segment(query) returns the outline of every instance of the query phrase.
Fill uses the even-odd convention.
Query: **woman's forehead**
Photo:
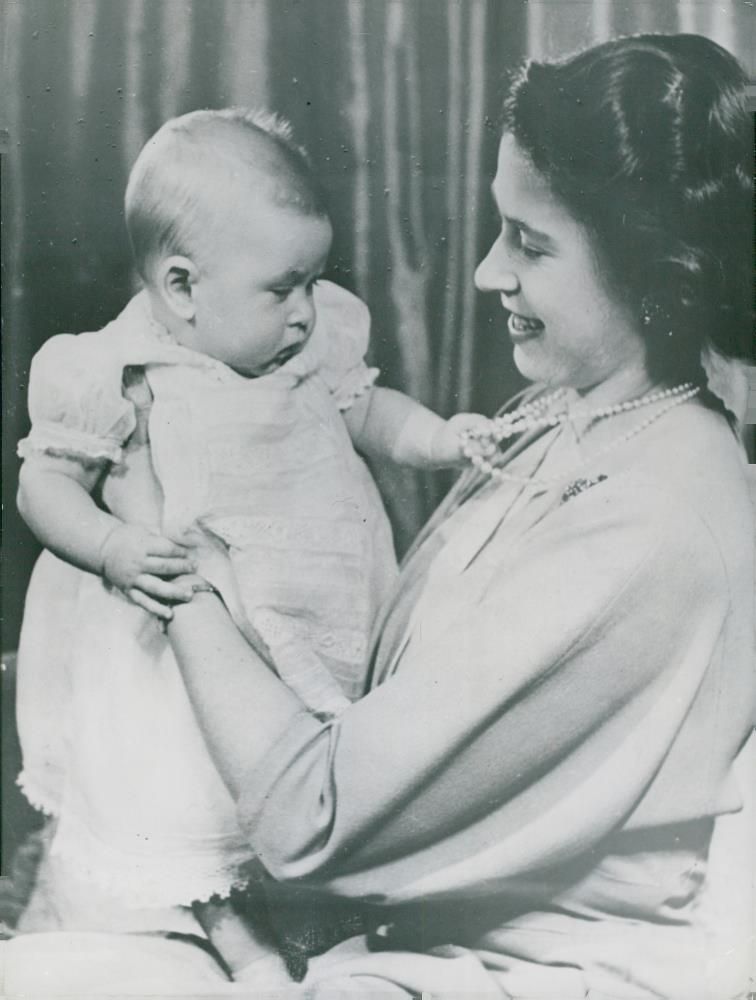
[[[528,156],[522,151],[512,133],[505,133],[500,141],[496,174],[491,186],[492,192],[501,216],[524,223],[529,227],[547,232],[554,228],[560,230],[566,226],[574,227],[577,223],[552,191],[547,181],[532,163]]]

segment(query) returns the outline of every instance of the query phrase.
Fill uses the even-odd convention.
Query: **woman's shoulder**
[[[646,442],[640,434],[636,449],[639,475],[686,500],[706,519],[732,515],[749,504],[747,474],[747,459],[743,442],[724,416],[702,404],[694,402],[670,412],[654,427],[648,429]]]
[[[691,575],[700,571],[711,577],[716,566],[731,580],[737,579],[747,587],[753,573],[754,521],[744,450],[724,418],[698,404],[680,407],[617,448],[593,468],[579,472],[554,492],[548,515],[536,521],[538,544],[571,546],[582,556],[589,552],[597,564],[618,559],[629,568],[648,557],[665,566],[686,565]]]
[[[729,576],[752,576],[754,545],[754,506],[749,486],[748,467],[743,445],[724,417],[701,404],[690,404],[671,412],[636,440],[631,460],[613,485],[615,503],[633,503],[645,519],[653,519],[656,528],[671,544],[692,533],[699,534],[699,542],[721,558]]]

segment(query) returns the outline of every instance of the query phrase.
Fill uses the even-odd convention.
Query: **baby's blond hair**
[[[195,258],[214,218],[213,203],[219,191],[225,194],[240,181],[280,206],[305,215],[326,216],[325,203],[304,149],[294,141],[290,124],[278,115],[258,109],[228,108],[216,110],[198,110],[167,121],[144,146],[131,170],[125,196],[126,223],[136,267],[143,279],[149,283],[154,261],[175,253]]]

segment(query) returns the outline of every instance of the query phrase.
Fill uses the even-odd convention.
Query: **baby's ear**
[[[196,311],[194,290],[198,277],[198,271],[194,263],[186,256],[174,255],[161,260],[157,268],[156,281],[160,295],[170,310],[178,317],[186,321],[193,321]]]

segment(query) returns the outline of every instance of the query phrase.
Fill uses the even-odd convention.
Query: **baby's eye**
[[[292,288],[287,286],[288,287],[277,287],[270,289],[271,293],[280,301],[285,301],[287,297],[291,294]]]

